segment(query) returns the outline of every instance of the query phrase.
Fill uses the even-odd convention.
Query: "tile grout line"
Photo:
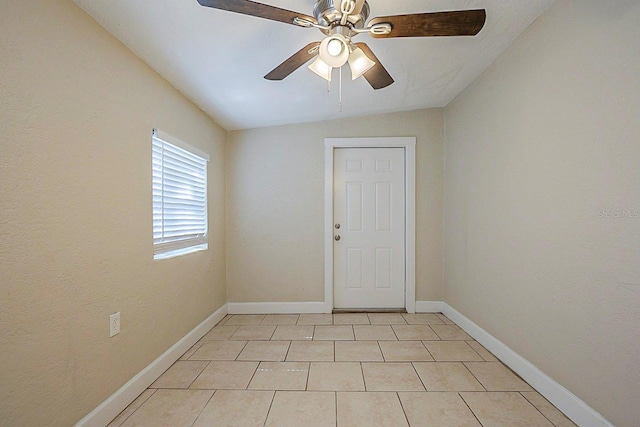
[[[249,390],[248,388],[253,380],[260,366],[261,361],[258,361],[253,373],[251,376],[251,377],[247,383],[247,384],[243,390]]]
[[[200,372],[191,382],[187,387],[187,389],[191,389],[191,387],[195,382],[202,374],[207,368],[211,363],[213,361],[208,361],[204,368],[200,371]],[[176,362],[177,363],[176,361],[172,366],[174,366]]]
[[[407,421],[407,425],[409,426],[411,425],[407,414],[401,399],[399,395],[399,392],[395,392],[397,398],[399,402],[406,420]]]
[[[217,390],[213,390],[213,392],[209,399],[208,399],[206,403],[198,413],[194,420],[191,424],[190,426],[192,427],[197,421],[200,417],[204,411],[204,410],[211,401],[216,393],[217,393]]]
[[[363,379],[364,391],[365,392],[367,392],[367,385],[366,378],[364,374],[363,362],[357,362],[360,364],[361,374]]]
[[[238,358],[242,353],[248,344],[249,342],[249,340],[247,340],[240,351],[233,360],[234,361],[238,361]],[[227,342],[231,341],[232,340],[227,340]]]
[[[152,389],[148,388],[145,390],[152,390],[151,394],[130,414],[119,424],[119,427],[123,426],[129,418],[139,410],[156,392],[159,389]],[[129,407],[128,405],[127,408],[124,409],[112,420],[111,421],[107,427],[109,427],[113,421]]]
[[[481,361],[486,362],[487,362],[484,357],[477,352],[473,347],[468,344],[468,341],[464,340],[466,341],[461,341],[463,342],[476,354],[480,357]]]
[[[312,391],[308,389],[309,384],[309,380],[311,371],[311,366],[313,362],[309,360],[308,365],[307,374],[305,383],[305,387],[303,391],[307,392],[311,392]]]
[[[427,352],[433,360],[433,362],[437,362],[435,358],[431,352],[429,350],[427,346],[424,341],[425,340],[420,340],[421,343],[426,350]]]
[[[278,391],[274,390],[273,393],[269,406],[269,407],[265,416],[265,421],[264,419],[263,427],[266,426],[267,420],[268,420],[271,409],[272,409],[275,398],[275,396],[277,392]]]
[[[469,405],[462,395],[461,392],[457,392],[458,395],[468,409],[481,426],[483,425],[473,410]]]
[[[282,361],[286,361],[288,355],[293,341],[289,341],[289,343],[287,349],[287,350]]]
[[[466,364],[466,362],[462,361],[464,362],[460,362],[464,367],[473,377],[481,386],[485,391],[486,392],[490,392],[487,388],[480,380],[469,368]],[[487,362],[481,362],[484,363],[489,363]]]
[[[532,402],[524,396],[522,391],[517,392],[532,406],[546,419],[555,427],[557,427],[557,425],[550,419]]]
[[[443,340],[440,336],[432,326],[431,324],[426,325],[430,327],[428,328],[431,329],[436,336],[437,336],[440,341],[444,341]]]
[[[382,349],[381,345],[379,340],[375,342],[377,343],[377,344],[383,359],[383,362],[387,362],[384,352]]]
[[[204,343],[202,340],[200,340],[197,342],[178,359],[179,360],[191,360],[191,358]],[[184,355],[193,349],[197,344],[199,344],[189,355],[186,359],[180,359],[185,356]]]
[[[398,335],[393,326],[394,325],[389,325],[393,333],[396,338],[397,341],[401,341]]]
[[[272,341],[274,336],[276,335],[276,331],[277,331],[280,325],[275,325],[274,329],[268,340],[265,341]],[[264,324],[263,326],[265,326]]]
[[[423,387],[425,391],[425,392],[429,392],[422,378],[418,372],[414,364],[416,362],[410,362],[411,365],[415,373]]]

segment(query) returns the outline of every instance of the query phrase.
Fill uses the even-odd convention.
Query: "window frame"
[[[210,158],[208,154],[172,136],[157,129],[152,130],[152,225],[153,247],[153,256],[154,260],[166,259],[208,249],[208,166]],[[166,152],[171,152],[171,159],[191,159],[196,158],[199,163],[197,172],[203,172],[193,181],[204,180],[203,184],[194,182],[194,188],[204,194],[204,202],[200,204],[198,210],[202,210],[204,214],[202,219],[202,212],[196,212],[197,221],[201,231],[192,237],[184,237],[176,236],[165,238],[164,234],[159,239],[158,235],[158,223],[157,216],[161,217],[160,231],[164,233],[167,226],[167,221],[165,210],[166,200],[165,183],[167,179],[167,172],[165,168]],[[158,202],[158,177],[161,181],[160,200]],[[161,162],[158,162],[158,149],[160,149]],[[180,151],[185,151],[187,155],[180,157]],[[158,204],[162,205],[162,210],[158,212]],[[193,204],[193,200],[188,199],[189,204]],[[168,198],[175,202],[177,198]],[[186,172],[187,168],[181,171]]]

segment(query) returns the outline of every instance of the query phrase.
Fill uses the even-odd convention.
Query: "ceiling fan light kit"
[[[310,70],[319,76],[330,82],[332,74],[332,68],[323,61],[320,56],[316,56],[316,58],[308,67]]]
[[[319,58],[327,65],[334,68],[338,68],[342,66],[347,62],[349,55],[349,50],[347,38],[339,34],[334,34],[329,36],[328,36],[321,42],[319,52]]]
[[[375,91],[391,85],[394,81],[377,57],[365,43],[353,43],[352,38],[362,33],[366,33],[375,38],[412,37],[474,36],[483,28],[486,18],[485,9],[397,15],[373,18],[367,23],[371,7],[366,0],[317,0],[311,16],[248,0],[196,0],[203,6],[272,20],[298,26],[302,28],[318,28],[326,37],[320,42],[310,43],[263,77],[269,80],[281,80],[315,57],[308,69],[330,82],[333,68],[340,68],[348,61],[353,81],[362,75]]]
[[[348,62],[352,73],[352,80],[355,80],[361,76],[366,72],[376,65],[376,63],[368,57],[366,55],[360,48],[355,47],[349,56]]]

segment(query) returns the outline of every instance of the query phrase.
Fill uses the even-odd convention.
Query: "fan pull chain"
[[[342,68],[344,67],[340,67],[339,70],[339,111],[341,114],[342,110]]]

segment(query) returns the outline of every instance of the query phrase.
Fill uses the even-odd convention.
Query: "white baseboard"
[[[443,306],[445,304],[441,301],[416,301],[415,305],[415,309],[416,313],[441,313],[443,310]]]
[[[442,308],[441,312],[454,322],[519,375],[548,400],[579,426],[592,427],[615,427],[609,421],[579,398],[543,372],[530,362],[472,321],[446,303],[442,302]]]
[[[241,303],[236,303],[228,302],[227,306],[229,314],[286,314],[309,313],[325,313],[325,302],[263,302]]]
[[[145,368],[133,377],[118,390],[76,424],[76,427],[104,427],[110,422],[148,387],[191,347],[227,314],[227,305],[225,304],[207,318]]]

